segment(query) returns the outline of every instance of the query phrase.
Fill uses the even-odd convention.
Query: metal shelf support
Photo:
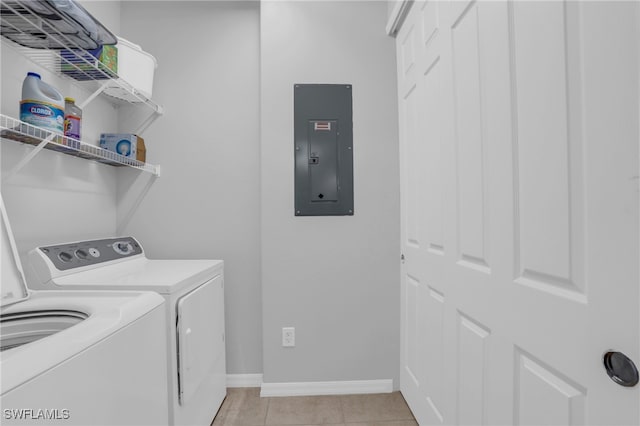
[[[79,104],[78,105],[79,109],[83,109],[101,94],[108,86],[108,81],[104,83],[96,90],[85,100]]]
[[[56,135],[52,133],[50,136],[44,139],[30,152],[22,158],[20,162],[4,175],[2,177],[2,182],[4,183],[9,181],[25,166],[34,158],[35,158],[48,143],[51,142]]]
[[[160,117],[163,113],[162,109],[158,110],[160,111],[153,112],[139,125],[133,133],[137,135],[141,135],[150,125],[154,123],[156,119]]]
[[[142,202],[157,179],[160,175],[159,171],[158,169],[158,173],[150,176],[147,181],[144,187],[138,194],[137,198],[134,199],[126,214],[123,217],[117,224],[116,230],[118,235],[123,234],[124,230],[129,223],[140,206]]]

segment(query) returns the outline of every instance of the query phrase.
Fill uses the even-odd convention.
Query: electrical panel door
[[[294,138],[295,160],[295,216],[354,215],[353,193],[353,142],[352,119],[352,85],[320,84],[296,84],[294,88]]]

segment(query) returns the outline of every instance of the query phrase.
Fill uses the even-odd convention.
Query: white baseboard
[[[227,387],[233,388],[252,387],[262,387],[263,374],[227,374]]]
[[[393,391],[393,379],[383,379],[381,380],[343,381],[323,382],[299,382],[277,383],[262,383],[260,397],[297,396],[326,395],[361,394],[380,393],[389,393]]]

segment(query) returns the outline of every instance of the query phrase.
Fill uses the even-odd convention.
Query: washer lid
[[[0,209],[1,215],[0,226],[2,229],[2,239],[0,243],[1,260],[0,269],[1,273],[0,290],[0,306],[5,306],[27,299],[29,296],[22,267],[8,219],[3,200],[0,194]]]

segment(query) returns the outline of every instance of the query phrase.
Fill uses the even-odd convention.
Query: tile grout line
[[[267,408],[265,411],[265,415],[263,423],[264,426],[266,426],[270,408],[271,398],[269,397],[267,397]]]

